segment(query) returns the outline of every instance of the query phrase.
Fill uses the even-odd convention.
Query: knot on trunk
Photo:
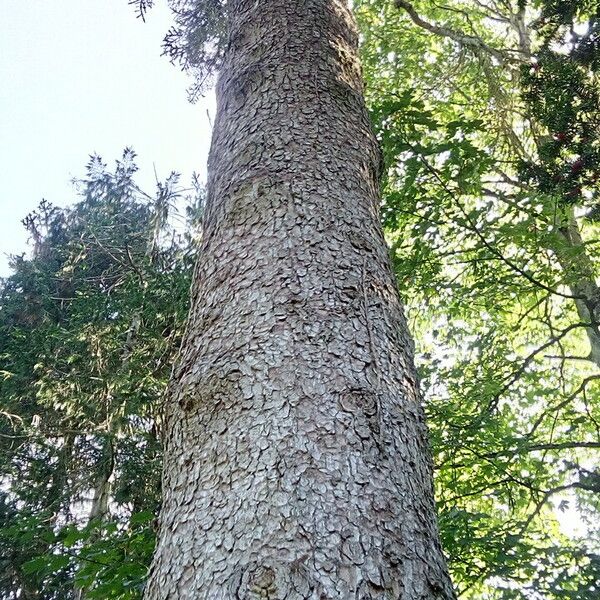
[[[274,600],[308,600],[311,594],[312,588],[309,584],[304,569],[294,567],[294,563],[278,565],[253,563],[241,571],[236,583],[236,599],[241,600],[257,600],[261,599]]]

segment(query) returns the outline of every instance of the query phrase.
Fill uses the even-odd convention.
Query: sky
[[[147,191],[154,190],[154,169],[163,180],[173,170],[182,172],[184,184],[195,170],[204,177],[210,137],[210,123],[215,111],[213,94],[193,106],[185,95],[190,80],[161,54],[162,39],[172,22],[165,0],[159,0],[143,22],[136,18],[135,9],[124,0],[0,0],[0,232],[0,277],[9,274],[6,254],[25,252],[27,236],[19,221],[44,198],[56,205],[65,206],[78,200],[70,180],[82,176],[90,154],[98,152],[111,167],[127,145],[137,152],[140,171],[137,181]]]

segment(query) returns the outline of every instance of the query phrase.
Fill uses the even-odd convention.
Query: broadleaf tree
[[[588,598],[597,593],[598,567],[597,521],[598,499],[598,410],[597,311],[596,208],[598,200],[597,155],[599,150],[598,55],[598,3],[462,1],[446,3],[362,0],[355,4],[364,39],[362,48],[370,109],[386,159],[383,218],[394,255],[398,282],[408,305],[432,435],[442,533],[459,595],[474,598]],[[579,520],[579,538],[560,526],[566,520]]]

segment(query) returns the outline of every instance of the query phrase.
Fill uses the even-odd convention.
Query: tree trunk
[[[111,486],[110,480],[114,471],[115,461],[115,450],[112,438],[109,433],[103,441],[103,446],[94,487],[94,494],[91,503],[90,511],[88,516],[87,525],[90,525],[96,521],[105,520],[109,514],[109,505]],[[87,588],[74,585],[74,600],[84,600],[87,596]],[[98,537],[96,533],[89,540],[94,542]]]
[[[578,296],[574,301],[578,315],[582,322],[591,324],[585,329],[590,346],[590,351],[587,358],[600,368],[600,289],[596,283],[594,266],[588,254],[572,207],[569,207],[566,213],[563,226],[558,230],[565,244],[567,252],[562,248],[556,248],[555,253],[565,275],[566,280],[573,295]]]
[[[432,470],[409,338],[378,217],[378,149],[364,104],[355,25],[345,0],[229,0],[229,46],[217,88],[218,109],[209,163],[208,195],[203,236],[188,328],[169,394],[163,504],[158,543],[145,599],[209,599],[448,599],[454,597],[439,542],[432,491]]]

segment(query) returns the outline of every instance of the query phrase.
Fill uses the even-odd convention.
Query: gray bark
[[[585,244],[582,238],[573,208],[569,208],[565,217],[565,221],[559,232],[566,246],[556,248],[555,253],[565,275],[565,279],[569,286],[573,295],[577,297],[574,301],[578,315],[583,323],[590,323],[590,326],[585,328],[590,348],[587,358],[600,368],[600,289],[596,281],[594,266],[587,252]]]
[[[188,328],[169,393],[163,503],[157,549],[145,595],[146,600],[183,598],[206,599],[449,599],[454,597],[439,542],[432,491],[432,473],[423,414],[412,357],[412,345],[402,311],[378,217],[379,152],[364,105],[354,20],[344,0],[229,0],[229,46],[217,87],[218,109],[210,157],[207,207]]]
[[[87,523],[88,525],[97,520],[105,520],[109,515],[109,505],[111,486],[110,480],[114,470],[115,450],[112,439],[107,436],[103,443],[102,453],[100,458],[99,471],[96,478],[94,486],[94,491]],[[84,587],[80,587],[76,585],[74,588],[74,600],[82,600],[86,598],[88,588]],[[94,535],[92,539],[97,538]]]

